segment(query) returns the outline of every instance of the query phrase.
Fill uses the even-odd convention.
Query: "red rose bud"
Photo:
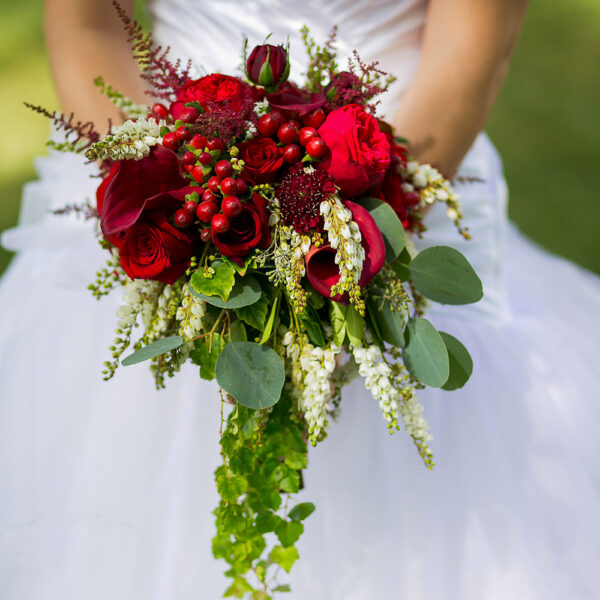
[[[247,61],[246,68],[246,73],[249,80],[258,85],[271,89],[275,89],[288,79],[290,68],[288,53],[282,45],[276,46],[268,44],[264,45],[256,46],[252,51]]]

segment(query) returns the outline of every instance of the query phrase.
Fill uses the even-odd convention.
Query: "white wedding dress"
[[[303,498],[318,505],[300,544],[301,560],[291,573],[291,600],[589,600],[600,597],[600,412],[597,355],[600,289],[598,278],[530,244],[506,221],[507,194],[499,158],[486,136],[479,136],[459,172],[485,181],[458,187],[473,241],[462,241],[440,207],[427,216],[426,245],[447,244],[464,251],[484,282],[485,298],[477,305],[461,307],[432,306],[428,315],[438,328],[458,336],[472,352],[476,371],[465,389],[450,393],[430,389],[420,394],[434,434],[435,470],[427,472],[405,432],[389,436],[378,406],[358,380],[345,391],[342,416],[327,440],[311,452]],[[105,260],[88,224],[74,217],[51,216],[47,210],[93,196],[97,183],[77,156],[54,155],[37,161],[40,180],[26,186],[20,227],[4,233],[3,244],[19,252],[0,285],[0,598],[6,600],[217,600],[225,588],[224,563],[212,560],[213,510],[217,502],[212,473],[218,462],[219,403],[215,386],[201,380],[191,365],[158,393],[145,365],[121,369],[109,384],[101,380],[102,361],[108,358],[119,294],[97,301],[85,289]],[[355,48],[399,77],[380,113],[390,113],[418,64],[427,3],[419,0],[304,1],[155,0],[151,6],[157,40],[171,45],[175,56],[190,57],[205,70],[236,71],[243,33],[258,44],[272,31],[276,41],[290,36],[295,77],[301,72],[299,27],[306,22],[321,40],[337,23],[342,57]]]

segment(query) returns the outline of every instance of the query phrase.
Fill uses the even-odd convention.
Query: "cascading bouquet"
[[[415,392],[426,385],[451,390],[465,385],[473,364],[463,344],[422,317],[427,299],[448,304],[474,303],[482,296],[481,282],[465,258],[453,248],[437,246],[415,253],[406,232],[423,235],[422,209],[441,201],[461,233],[459,204],[451,186],[436,169],[409,159],[404,141],[394,137],[390,126],[373,116],[377,98],[393,79],[355,54],[344,72],[337,69],[333,36],[321,47],[303,32],[310,63],[303,87],[289,81],[289,48],[264,43],[245,55],[245,79],[217,73],[191,80],[188,68],[168,62],[167,55],[116,5],[145,76],[159,102],[148,108],[136,105],[98,79],[97,84],[122,110],[126,120],[102,137],[90,126],[47,112],[68,135],[58,149],[83,152],[98,164],[104,177],[97,191],[97,212],[90,205],[82,210],[98,218],[109,262],[90,287],[98,298],[118,286],[125,287],[116,337],[103,375],[111,379],[128,347],[134,347],[123,366],[149,360],[158,388],[188,360],[199,366],[199,377],[219,382],[223,405],[233,405],[222,416],[221,443],[223,463],[215,473],[220,502],[217,510],[213,553],[227,562],[232,582],[224,595],[262,600],[289,589],[271,576],[280,567],[288,572],[299,555],[295,546],[314,505],[293,499],[302,486],[302,471],[307,465],[307,445],[321,442],[340,407],[342,387],[359,374],[379,405],[391,433],[403,424],[428,468],[433,466],[429,431]],[[134,329],[141,325],[143,334],[133,342]]]

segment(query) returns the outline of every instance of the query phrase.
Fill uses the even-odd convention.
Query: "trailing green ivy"
[[[272,409],[252,410],[238,403],[229,415],[221,439],[223,463],[215,472],[216,486],[221,499],[215,512],[217,532],[213,540],[213,555],[224,560],[230,565],[226,574],[232,581],[223,597],[248,598],[254,600],[268,600],[277,592],[290,590],[288,585],[279,583],[277,579],[282,569],[288,573],[299,556],[295,544],[305,529],[302,521],[316,509],[311,503],[295,503],[294,496],[302,487],[301,471],[307,466],[307,445],[303,437],[304,423],[296,414],[289,396],[284,393],[281,399]],[[277,543],[269,546],[267,534],[274,534]]]

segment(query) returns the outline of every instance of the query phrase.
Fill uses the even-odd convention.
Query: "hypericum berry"
[[[174,223],[176,227],[180,228],[184,228],[188,227],[193,224],[194,219],[192,214],[183,209],[178,209],[174,216]]]
[[[203,242],[207,243],[211,241],[212,239],[212,233],[210,228],[204,228],[200,233],[200,237]]]
[[[421,199],[419,193],[415,191],[411,191],[407,192],[403,192],[403,200],[405,205],[410,206],[415,206],[419,204]]]
[[[237,192],[237,183],[235,179],[231,177],[227,177],[221,181],[220,185],[222,193],[226,196],[233,195]]]
[[[296,119],[291,119],[287,122],[292,125],[297,129],[295,130],[299,131],[302,127],[302,123]]]
[[[202,197],[202,201],[207,202],[217,202],[219,198],[218,197],[218,196],[209,189],[207,189],[203,192]]]
[[[220,182],[218,177],[214,176],[213,176],[211,177],[210,177],[207,183],[209,191],[210,190],[216,194],[219,192],[219,186]]]
[[[317,129],[321,126],[325,119],[325,113],[322,108],[318,108],[304,116],[302,119],[304,125],[308,127],[313,127]]]
[[[311,157],[319,159],[324,157],[326,154],[328,149],[325,143],[322,138],[318,137],[314,137],[309,140],[306,146],[306,151]]]
[[[195,168],[194,165],[184,165],[184,169],[187,173],[191,173],[194,168]]]
[[[169,116],[169,112],[166,106],[161,103],[155,103],[152,107],[152,111],[155,115],[161,119],[165,119]]]
[[[176,134],[177,138],[181,141],[186,141],[191,139],[193,135],[191,131],[184,126],[180,126],[180,127],[176,129]]]
[[[184,210],[192,215],[196,214],[196,208],[197,210],[198,203],[192,200],[189,200],[184,203]]]
[[[234,196],[228,196],[223,199],[221,206],[222,211],[224,215],[230,218],[234,218],[240,215],[242,211],[242,204],[238,197]]]
[[[163,138],[163,146],[171,150],[175,151],[179,148],[180,142],[175,132],[170,132],[165,134]]]
[[[282,153],[282,157],[287,164],[294,164],[298,162],[302,157],[302,152],[300,148],[297,144],[290,144],[285,146]]]
[[[230,223],[228,217],[225,215],[220,213],[216,214],[212,217],[211,223],[211,227],[212,231],[219,234],[224,233],[229,229]]]
[[[257,128],[260,134],[266,137],[272,137],[276,134],[279,127],[279,121],[274,115],[274,113],[269,113],[260,117],[257,124]]]
[[[277,136],[281,143],[285,145],[292,144],[297,138],[298,132],[294,124],[286,123],[280,127],[277,132]]]
[[[217,214],[218,208],[215,202],[201,202],[197,207],[196,211],[196,215],[198,219],[206,223],[211,222],[212,218]]]
[[[193,107],[184,107],[181,113],[179,114],[178,119],[186,123],[194,123],[197,119],[199,115],[199,111]]]
[[[269,113],[276,121],[279,129],[282,125],[286,123],[286,119],[283,115],[283,114],[278,111],[271,111],[273,112]]]
[[[233,170],[232,166],[230,162],[226,160],[221,160],[216,163],[215,168],[215,172],[217,177],[221,180],[231,176],[233,174]]]
[[[191,173],[193,178],[196,182],[200,183],[202,182],[204,177],[204,173],[202,169],[202,166],[194,166],[192,169]]]
[[[211,155],[207,152],[203,152],[198,156],[198,160],[201,164],[206,165],[211,165],[212,161],[212,159]]]
[[[199,149],[204,150],[207,146],[207,140],[205,136],[201,136],[200,134],[196,134],[191,138],[190,143],[190,145],[194,147],[195,149]]]
[[[184,153],[181,160],[184,165],[194,165],[196,161],[196,159],[195,154],[190,151],[186,151],[188,152]]]
[[[313,127],[305,127],[299,130],[299,141],[302,146],[306,146],[307,142],[312,138],[318,136],[317,130]]]
[[[237,190],[236,191],[238,196],[242,196],[246,194],[248,190],[248,185],[246,181],[243,179],[240,178],[236,179],[236,186]]]
[[[207,141],[207,146],[210,151],[217,150],[223,151],[225,149],[225,145],[223,141],[221,139],[215,138]]]

